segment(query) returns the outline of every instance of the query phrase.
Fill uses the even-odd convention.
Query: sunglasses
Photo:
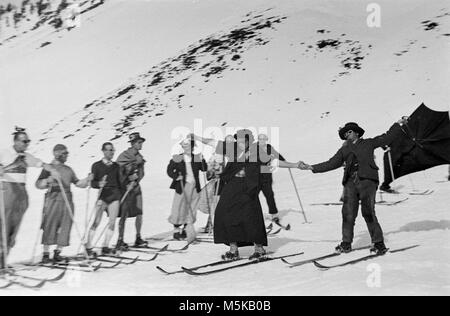
[[[28,144],[32,141],[30,140],[23,140],[19,141],[22,142],[24,144]]]
[[[106,150],[102,150],[105,152],[115,152],[115,149],[104,149]]]
[[[354,131],[350,130],[345,133],[345,137],[346,137],[352,134],[353,132]]]

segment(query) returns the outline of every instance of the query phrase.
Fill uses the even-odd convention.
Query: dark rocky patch
[[[42,48],[51,44],[51,42],[45,41],[47,42],[42,43],[39,48]]]
[[[185,94],[179,93],[169,97],[168,101],[163,102],[162,98],[169,94],[176,93],[176,89],[185,86],[193,76],[203,78],[204,84],[214,79],[222,78],[226,71],[243,71],[247,70],[241,67],[245,52],[255,47],[267,45],[270,40],[264,36],[266,32],[275,30],[275,26],[283,21],[287,17],[275,16],[267,16],[250,12],[244,25],[240,25],[226,32],[211,35],[190,46],[183,52],[177,56],[170,58],[155,66],[135,79],[132,84],[122,87],[101,99],[89,103],[80,111],[74,114],[82,116],[76,129],[78,131],[93,127],[104,118],[104,113],[112,111],[114,107],[120,106],[124,116],[115,122],[111,122],[115,135],[112,139],[116,140],[126,135],[135,128],[141,125],[145,118],[162,116],[170,105],[165,102],[173,103],[181,110],[184,106]],[[192,83],[189,89],[196,88]],[[68,133],[69,138],[75,133]],[[122,101],[118,100],[126,95]],[[90,137],[83,144],[90,141]],[[198,91],[202,91],[201,87]]]

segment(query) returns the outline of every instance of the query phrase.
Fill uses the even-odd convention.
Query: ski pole
[[[388,148],[388,158],[390,169],[392,180],[393,181],[397,180],[396,179],[394,174],[393,163],[391,152],[391,148]]]
[[[206,193],[207,208],[209,216],[208,217],[208,225],[211,219],[211,207],[209,199],[209,194],[207,184],[208,184],[207,179],[206,173],[204,171],[203,176],[204,174],[204,180],[206,185],[205,195]]]
[[[76,222],[75,221],[74,214],[67,196],[60,178],[56,177],[57,182],[60,188],[61,192],[62,195],[66,205],[66,210],[68,213],[73,223],[73,225],[77,234],[80,239],[81,242],[83,242],[83,238]],[[84,251],[85,258],[89,261],[89,257],[87,251],[85,247],[83,247]]]
[[[84,242],[86,241],[92,221],[98,210],[98,203],[100,200],[100,198],[104,188],[104,186],[101,186],[98,192],[96,201],[93,209],[90,216],[88,220],[86,216],[87,220],[84,234],[83,241]],[[105,175],[102,179],[102,181],[106,181],[107,177],[107,175]],[[86,208],[86,215],[87,217],[88,215],[88,211]],[[89,193],[88,195],[88,202],[89,200]],[[88,206],[89,202],[88,204],[87,202],[87,208]]]
[[[90,192],[90,188],[91,190],[90,184],[87,189],[86,205],[85,212],[85,232],[87,232],[89,224],[90,218],[88,212],[89,214],[89,210]]]
[[[304,217],[305,223],[309,223],[307,219],[306,214],[304,210],[303,205],[301,201],[297,186],[294,179],[291,169],[289,167],[288,171],[289,169],[290,176],[296,193],[299,203],[301,210],[302,213]]]
[[[109,223],[108,222],[102,230],[97,240],[93,245],[94,249],[97,246],[103,236],[106,232],[107,229],[109,225]],[[120,206],[122,206],[123,203],[131,191],[134,187],[134,185],[129,185],[129,187],[126,192],[122,198],[120,202]],[[123,214],[122,215],[123,217]]]
[[[43,226],[45,213],[44,212],[46,208],[47,201],[47,197],[45,197],[44,202],[43,211],[42,215],[41,224],[38,231],[32,253],[30,261],[32,263],[34,263],[34,259],[35,257],[38,244],[40,238],[43,231]],[[50,187],[47,192],[47,195],[50,191]]]
[[[3,177],[0,177],[0,211],[1,231],[2,229],[1,236],[1,266],[0,268],[5,269],[7,268],[7,258],[8,252],[7,247],[8,247],[7,243],[6,224],[6,217],[4,201],[4,192]]]

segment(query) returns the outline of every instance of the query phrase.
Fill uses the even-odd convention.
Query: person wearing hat
[[[53,262],[59,262],[65,260],[61,255],[62,249],[70,245],[70,236],[72,225],[72,218],[69,213],[75,210],[72,197],[71,188],[71,183],[80,188],[87,188],[91,179],[90,175],[83,180],[79,180],[72,168],[65,164],[67,160],[69,153],[65,145],[59,144],[54,147],[53,151],[54,159],[51,164],[54,169],[58,172],[64,190],[69,202],[71,210],[69,210],[58,183],[53,177],[50,172],[43,170],[36,182],[37,189],[47,190],[45,197],[42,226],[43,234],[42,233],[43,254],[42,263],[50,263],[50,246],[57,245],[54,251]]]
[[[273,186],[273,177],[272,172],[270,169],[270,165],[273,159],[277,159],[281,161],[287,161],[272,145],[268,143],[269,139],[267,135],[261,133],[258,137],[257,147],[258,151],[258,157],[262,157],[260,156],[266,154],[270,159],[266,161],[261,161],[265,166],[261,176],[261,189],[266,199],[269,209],[269,213],[272,217],[272,221],[279,222],[278,211],[272,186]]]
[[[271,158],[262,152],[259,158],[253,134],[250,130],[241,129],[234,136],[237,142],[229,143],[207,139],[195,135],[191,136],[196,140],[216,147],[216,152],[225,155],[229,160],[221,175],[224,184],[218,204],[215,211],[214,226],[214,243],[229,245],[230,249],[222,256],[223,260],[231,261],[239,258],[238,247],[254,246],[254,253],[250,256],[250,260],[260,260],[267,254],[264,248],[268,244],[262,209],[259,196],[261,181],[261,171],[262,161],[267,161]],[[279,166],[283,168],[298,168],[299,165],[287,162],[279,161]]]
[[[197,199],[201,189],[199,177],[200,171],[207,172],[207,165],[201,154],[194,154],[194,149],[196,145],[194,140],[189,139],[185,139],[180,144],[184,152],[173,156],[167,167],[167,175],[173,180],[170,187],[175,191],[171,212],[168,220],[174,227],[174,231],[173,238],[179,240],[186,239],[187,235],[184,227],[188,224],[188,220],[192,220],[192,224],[196,219],[196,213],[193,205]]]
[[[135,217],[136,238],[134,246],[137,247],[145,247],[148,243],[141,238],[141,232],[143,221],[143,211],[142,192],[140,183],[144,176],[144,166],[146,162],[140,152],[146,139],[140,136],[139,132],[133,132],[129,137],[130,148],[121,153],[116,162],[120,165],[122,177],[124,181],[121,186],[127,188],[123,194],[127,194],[120,208],[119,237],[116,248],[120,250],[128,250],[129,246],[124,241],[125,224],[128,217]]]
[[[346,253],[352,251],[352,244],[354,236],[354,227],[360,203],[361,201],[361,210],[369,231],[373,245],[370,251],[379,254],[383,254],[387,251],[384,241],[383,232],[376,216],[375,209],[376,194],[379,182],[378,168],[375,162],[374,155],[374,150],[377,148],[390,145],[401,130],[400,125],[406,124],[407,118],[403,118],[394,124],[387,133],[374,138],[364,139],[365,130],[356,123],[352,122],[347,124],[339,130],[339,137],[346,142],[331,159],[326,162],[312,165],[301,162],[299,168],[303,170],[310,170],[314,173],[322,173],[337,169],[345,165],[343,181],[344,189],[342,215],[343,219],[342,230],[342,241],[336,248],[336,252],[341,253]]]
[[[40,160],[27,152],[29,145],[31,141],[28,136],[25,129],[16,127],[13,137],[13,147],[0,151],[0,181],[2,182],[3,192],[1,192],[4,204],[4,212],[5,220],[1,225],[2,229],[5,228],[6,241],[2,241],[3,231],[0,235],[0,245],[6,244],[6,249],[2,249],[0,256],[0,268],[4,268],[6,257],[10,250],[15,244],[17,234],[24,215],[28,207],[28,196],[26,188],[26,175],[28,167],[42,168],[49,172],[55,178],[59,176],[57,171],[49,164],[44,163]],[[2,220],[3,214],[0,218],[0,222],[4,221]]]

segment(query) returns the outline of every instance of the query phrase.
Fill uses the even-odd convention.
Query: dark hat
[[[234,136],[234,137],[236,140],[241,139],[248,138],[250,144],[254,143],[255,139],[253,134],[251,130],[247,129],[240,129],[242,130],[238,130]]]
[[[139,132],[135,132],[129,135],[129,142],[132,143],[136,142],[137,141],[142,140],[144,143],[146,140],[146,139],[141,137]]]
[[[349,122],[343,127],[339,129],[339,135],[342,140],[346,140],[345,135],[350,130],[355,132],[361,137],[364,135],[365,131],[365,130],[361,128],[358,124],[353,122]]]

